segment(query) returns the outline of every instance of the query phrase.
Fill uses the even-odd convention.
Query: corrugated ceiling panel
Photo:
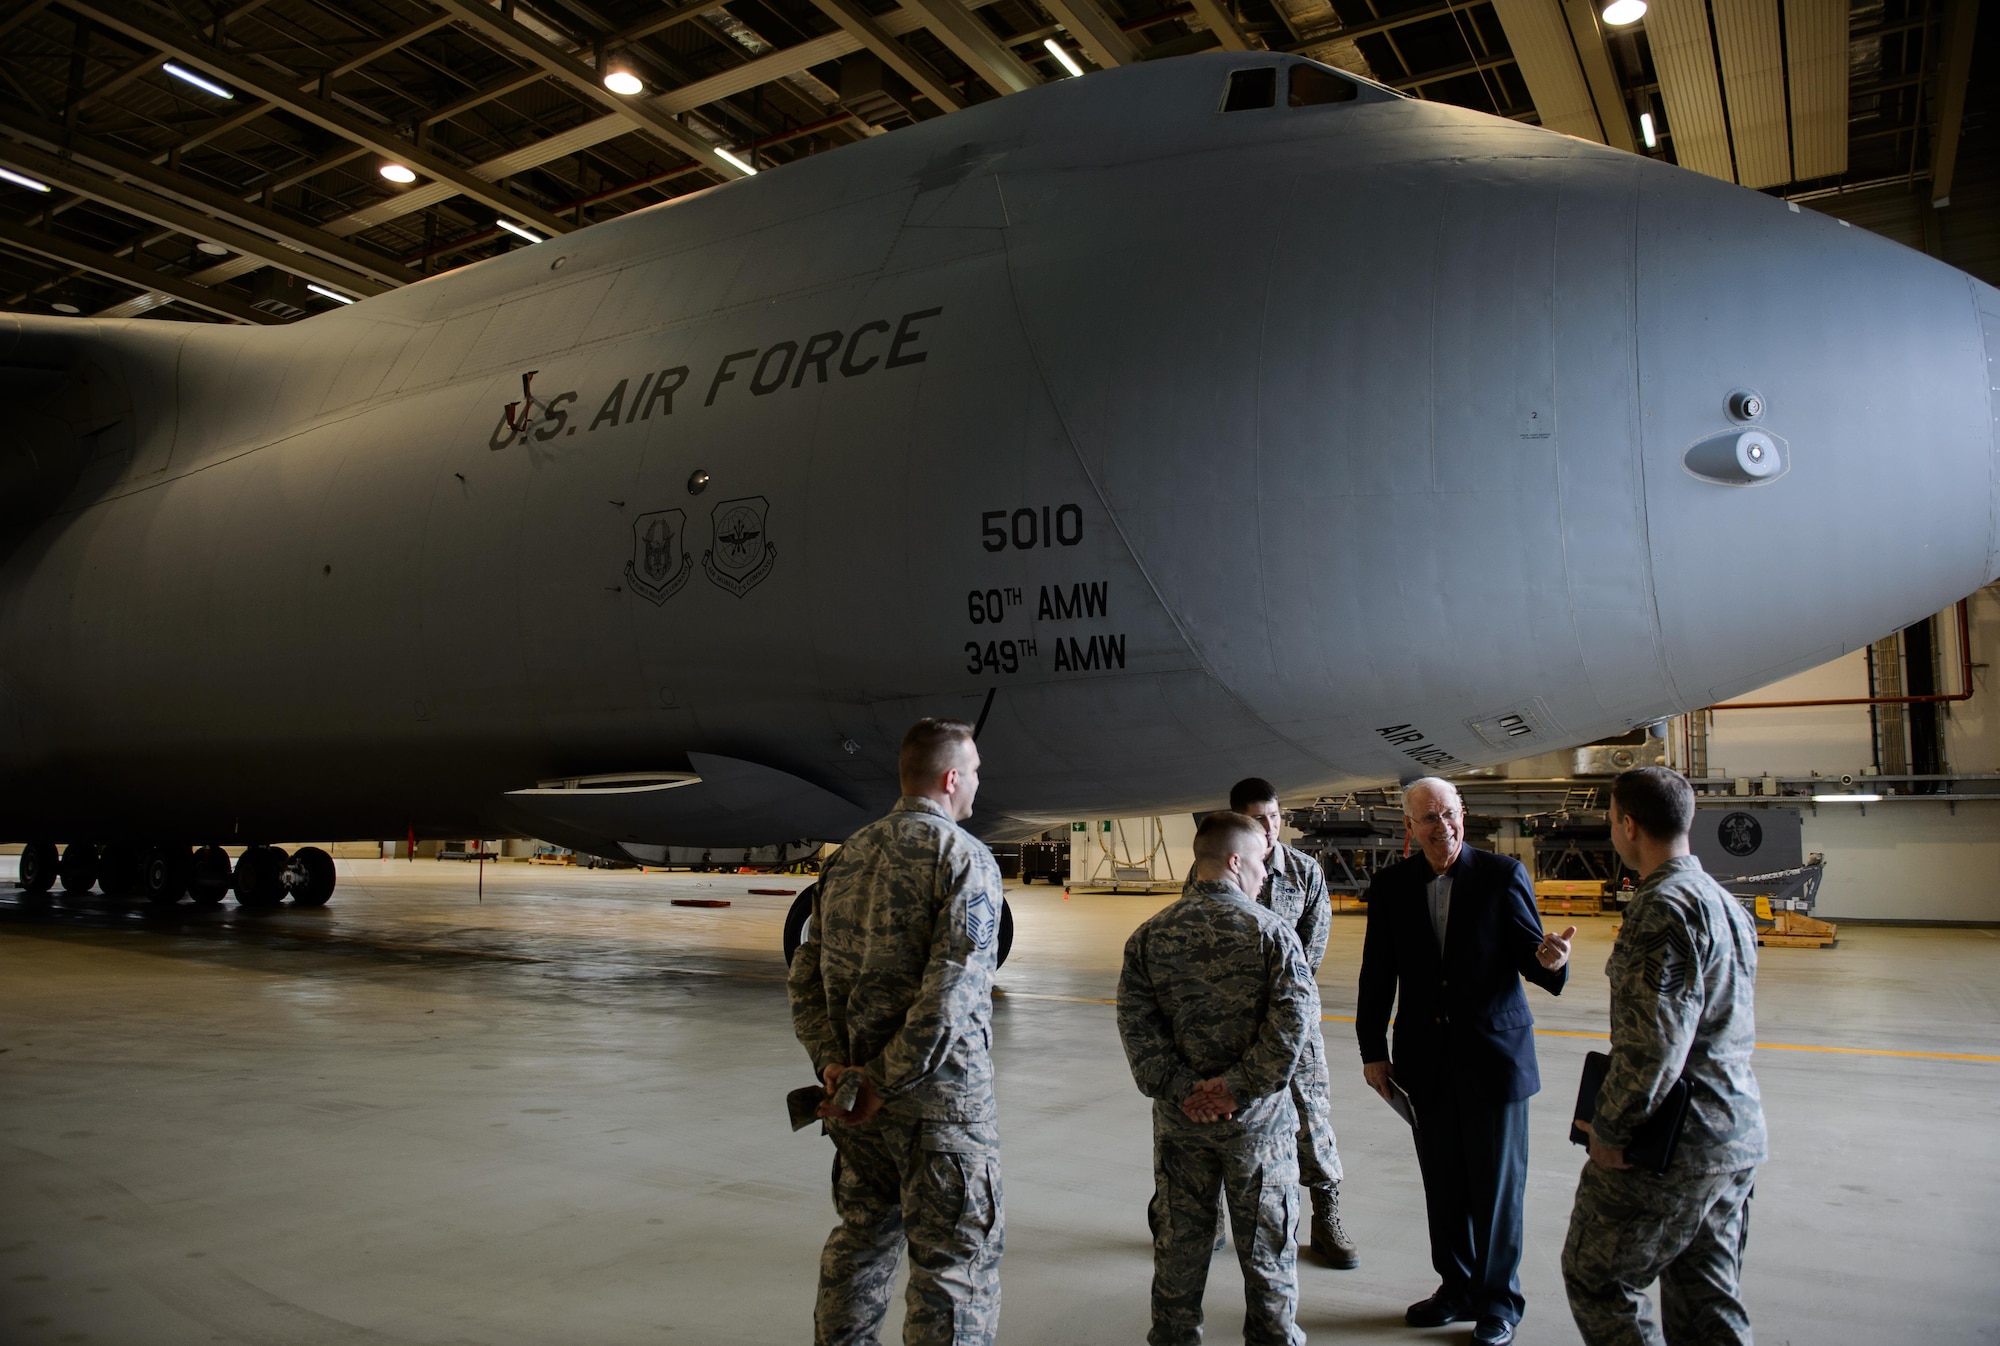
[[[1784,84],[1784,64],[1777,0],[1728,0],[1713,6],[1716,43],[1719,52],[1738,182],[1756,189],[1792,182]]]
[[[1492,0],[1543,127],[1600,143],[1605,140],[1558,0]]]
[[[1659,80],[1672,144],[1679,165],[1728,181],[1734,181],[1720,88],[1714,61],[1705,0],[1652,0],[1646,16],[1646,30]]]
[[[1784,10],[1792,126],[1793,170],[1800,181],[1845,173],[1848,165],[1849,61],[1849,0],[1785,0]]]

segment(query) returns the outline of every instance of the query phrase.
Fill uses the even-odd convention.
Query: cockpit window
[[[1265,67],[1234,71],[1230,76],[1221,111],[1228,112],[1267,108],[1275,106],[1277,72],[1275,67]]]
[[[1355,83],[1317,65],[1298,63],[1289,67],[1288,82],[1288,102],[1290,107],[1304,107],[1353,101],[1360,91]]]

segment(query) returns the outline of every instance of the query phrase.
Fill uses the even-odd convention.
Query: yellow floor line
[[[1840,1046],[1759,1042],[1757,1050],[1810,1052],[1891,1058],[1944,1060],[1989,1063],[2000,1063],[2000,1055],[1989,1055],[1848,1047]],[[1110,999],[996,990],[996,995],[1006,998],[1115,1006],[1116,1000]],[[1608,1041],[1608,1033],[1536,1029],[1535,1035]],[[1324,1022],[1354,1023],[1354,1016],[1321,1015]]]

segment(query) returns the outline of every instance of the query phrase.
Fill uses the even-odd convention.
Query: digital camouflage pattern
[[[833,1175],[833,1201],[841,1221],[824,1245],[815,1313],[815,1346],[872,1346],[878,1339],[905,1241],[910,1249],[911,1272],[906,1291],[904,1342],[926,1346],[986,1346],[995,1339],[1000,1307],[999,1266],[1004,1246],[1004,1223],[997,1132],[991,1125],[958,1125],[878,1119],[858,1127],[829,1125],[837,1149]]]
[[[1611,1061],[1594,1109],[1593,1133],[1608,1148],[1625,1149],[1635,1128],[1657,1109],[1676,1078],[1689,1085],[1689,1111],[1675,1159],[1666,1174],[1604,1168],[1587,1160],[1579,1183],[1561,1264],[1573,1315],[1586,1342],[1598,1344],[1750,1343],[1750,1326],[1738,1287],[1755,1166],[1766,1158],[1766,1131],[1752,1063],[1756,927],[1741,903],[1706,874],[1691,855],[1668,859],[1641,884],[1627,908],[1607,969],[1611,985]],[[1640,1290],[1659,1278],[1665,1336]]]
[[[1755,1171],[1678,1175],[1678,1169],[1664,1177],[1638,1170],[1616,1171],[1585,1164],[1561,1261],[1572,1314],[1586,1346],[1752,1346],[1751,1326],[1738,1289]],[[1653,1322],[1643,1289],[1657,1277],[1660,1285],[1661,1322]]]
[[[1269,857],[1266,881],[1257,900],[1294,928],[1311,974],[1316,978],[1328,944],[1332,911],[1324,870],[1317,860],[1280,841]],[[1330,1116],[1330,1083],[1322,1033],[1317,1022],[1307,1037],[1292,1083],[1293,1101],[1299,1114],[1298,1155],[1301,1182],[1308,1187],[1328,1191],[1344,1177]]]
[[[1155,1122],[1155,1192],[1147,1211],[1155,1249],[1150,1346],[1194,1346],[1202,1340],[1203,1298],[1217,1233],[1218,1195],[1227,1208],[1245,1288],[1244,1340],[1257,1346],[1296,1346],[1307,1338],[1296,1325],[1297,1299],[1296,1245],[1292,1237],[1298,1214],[1298,1167],[1289,1136],[1249,1137],[1234,1145],[1191,1143],[1183,1131],[1166,1131]]]
[[[990,1046],[991,993],[1002,899],[1001,875],[990,851],[929,800],[904,796],[890,814],[853,834],[821,876],[808,937],[797,950],[787,979],[795,1032],[820,1075],[831,1063],[861,1067],[884,1102],[878,1115],[862,1126],[828,1125],[836,1146],[832,1195],[840,1221],[823,1248],[814,1340],[822,1346],[876,1343],[902,1248],[909,1247],[911,1267],[904,1338],[907,1343],[990,1343],[997,1329],[1004,1222]]]
[[[1305,1339],[1296,1325],[1297,1114],[1288,1084],[1309,1036],[1319,1035],[1318,993],[1295,933],[1277,914],[1251,901],[1228,881],[1191,880],[1179,900],[1142,924],[1127,942],[1118,990],[1118,1022],[1128,1061],[1139,1089],[1154,1100],[1155,1193],[1148,1213],[1154,1236],[1153,1326],[1148,1340],[1156,1346],[1200,1342],[1203,1294],[1216,1231],[1218,1193],[1227,1204],[1246,1285],[1245,1341],[1290,1346]],[[1188,1119],[1179,1106],[1203,1079],[1222,1078],[1239,1104],[1234,1119],[1203,1124]]]
[[[1766,1159],[1766,1130],[1751,1060],[1754,1043],[1754,985],[1757,955],[1755,924],[1741,903],[1705,873],[1694,856],[1671,857],[1644,880],[1627,907],[1606,969],[1611,988],[1611,1060],[1595,1106],[1593,1132],[1606,1147],[1624,1149],[1634,1130],[1659,1107],[1676,1078],[1689,1084],[1689,1115],[1668,1179],[1689,1174],[1729,1173],[1749,1168]]]
[[[904,796],[888,815],[851,835],[820,879],[809,936],[796,951],[787,979],[795,1031],[821,1075],[828,1064],[861,1065],[893,1118],[983,1123],[995,1119],[990,1052],[991,993],[1002,899],[1002,881],[991,851],[928,799]]]

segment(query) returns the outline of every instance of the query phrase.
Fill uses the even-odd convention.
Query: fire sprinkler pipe
[[[1959,679],[1961,690],[1955,693],[1801,700],[1718,703],[1693,712],[1814,707],[1853,705],[1897,705],[1967,701],[1974,693],[1969,637],[1968,599],[1961,599],[1956,606],[1956,620],[1960,661]]]

